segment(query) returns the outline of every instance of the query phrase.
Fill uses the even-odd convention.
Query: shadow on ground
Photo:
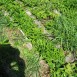
[[[4,44],[0,45],[0,77],[25,77],[25,72],[24,74],[25,68],[25,63],[23,59],[21,58],[20,57],[20,51],[18,49],[14,48],[9,44],[5,45],[6,44],[2,45]]]

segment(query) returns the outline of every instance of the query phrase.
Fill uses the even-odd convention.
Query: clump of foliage
[[[35,53],[35,54],[32,52],[30,52],[24,49],[24,53],[23,54],[26,61],[25,61],[26,63],[25,76],[28,77],[30,76],[35,77],[33,76],[38,77],[39,71],[39,58],[38,54]]]
[[[61,17],[60,17],[54,20],[55,21],[52,20],[47,22],[46,25],[47,29],[51,30],[52,28],[51,34],[52,32],[52,35],[56,38],[52,41],[55,42],[57,43],[55,44],[59,44],[62,45],[63,49],[69,51],[76,51],[77,47],[76,49],[77,43],[76,37],[77,39],[76,34],[77,36],[76,27],[73,22],[69,21],[72,19],[68,20],[69,19],[64,16]]]

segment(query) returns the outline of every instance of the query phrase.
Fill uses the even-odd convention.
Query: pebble
[[[26,46],[29,50],[32,50],[32,44],[31,43],[27,43]]]
[[[74,57],[72,53],[69,53],[65,58],[65,62],[68,63],[74,62]]]

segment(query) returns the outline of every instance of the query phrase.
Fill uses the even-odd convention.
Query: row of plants
[[[22,0],[22,1],[26,7],[28,7],[36,17],[37,18],[41,20],[44,19],[50,19],[52,15],[51,10],[52,12],[52,6],[51,8],[52,2],[49,0],[37,0],[39,1],[35,0],[29,0],[31,1],[27,0],[29,1],[25,0]]]
[[[35,51],[38,51],[40,56],[41,57],[46,60],[50,67],[51,72],[51,76],[54,77],[68,77],[73,76],[71,77],[76,77],[76,75],[75,71],[77,71],[76,67],[76,63],[70,64],[72,63],[66,64],[65,63],[65,56],[63,51],[65,50],[69,50],[73,51],[74,47],[76,47],[76,37],[74,40],[73,37],[73,36],[75,37],[76,36],[75,31],[76,33],[76,27],[74,28],[70,22],[70,27],[68,26],[68,22],[66,18],[64,15],[64,17],[58,16],[51,12],[52,11],[51,6],[52,1],[48,0],[44,1],[45,0],[38,0],[40,2],[37,2],[37,0],[27,1],[28,0],[22,0],[22,2],[25,3],[20,6],[20,5],[17,1],[11,0],[5,0],[0,2],[2,9],[8,13],[9,14],[4,16],[7,18],[8,25],[7,23],[8,28],[9,27],[16,27],[21,28],[32,43],[35,48]],[[34,24],[33,19],[32,19],[28,16],[27,15],[25,12],[24,7],[27,6],[32,7],[30,8],[33,12],[33,14],[35,14],[38,19],[48,19],[45,25],[46,29],[48,29],[51,34],[53,33],[54,37],[56,37],[52,41],[48,39],[44,34],[43,36],[41,29],[37,28],[37,25]],[[64,47],[58,49],[58,48],[55,47],[55,44],[59,44]],[[54,19],[52,20],[49,19]],[[67,23],[65,22],[67,21]],[[72,28],[72,32],[71,30]],[[71,37],[70,35],[71,33]],[[73,40],[72,42],[72,38]],[[37,14],[38,13],[40,14]],[[48,21],[49,20],[51,21]]]

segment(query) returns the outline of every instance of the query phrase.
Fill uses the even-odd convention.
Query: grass
[[[21,1],[18,2],[16,1],[7,0],[3,1],[1,0],[0,3],[0,16],[1,14],[0,21],[0,27],[2,26],[4,27],[7,26],[10,28],[11,26],[12,30],[14,28],[23,30],[23,31],[29,40],[32,44],[33,45],[33,49],[31,53],[28,52],[29,50],[23,48],[23,42],[20,40],[25,39],[21,36],[19,36],[23,39],[19,40],[19,42],[18,44],[16,40],[15,43],[15,47],[18,47],[20,50],[21,55],[23,59],[27,58],[26,73],[28,74],[24,75],[28,77],[31,75],[34,75],[34,73],[37,69],[36,75],[38,71],[39,57],[42,57],[42,59],[46,60],[46,61],[50,67],[50,69],[51,73],[50,73],[52,77],[67,77],[73,76],[75,77],[76,75],[75,71],[76,71],[76,63],[71,64],[73,63],[66,64],[64,60],[65,60],[65,56],[64,51],[67,51],[76,52],[77,48],[77,43],[76,36],[77,38],[76,26],[77,22],[76,21],[76,5],[75,3],[77,2],[76,0],[70,1],[71,0],[66,1],[56,0],[53,1],[49,0],[32,0],[26,1],[28,0],[22,0],[22,2],[21,7],[20,4]],[[48,31],[53,37],[55,39],[51,40],[50,40],[43,34],[41,29],[36,27],[38,26],[33,22],[35,20],[31,18],[25,13],[25,9],[27,9],[31,10],[32,14],[34,14],[38,20],[41,20],[41,22],[45,20],[45,22],[43,22],[43,24]],[[1,42],[0,43],[2,44],[8,41],[4,38],[3,35],[1,35]],[[40,56],[38,57],[36,57],[36,53],[39,53]],[[56,48],[56,45],[60,45],[60,47],[58,48]],[[55,10],[59,13],[55,13],[54,11]],[[14,35],[13,35],[14,37],[16,36]],[[27,42],[25,41],[24,41],[25,43]],[[15,29],[14,32],[15,34]],[[1,34],[2,34],[2,31],[1,32]],[[23,54],[22,52],[23,50]],[[70,70],[71,68],[71,72]]]

